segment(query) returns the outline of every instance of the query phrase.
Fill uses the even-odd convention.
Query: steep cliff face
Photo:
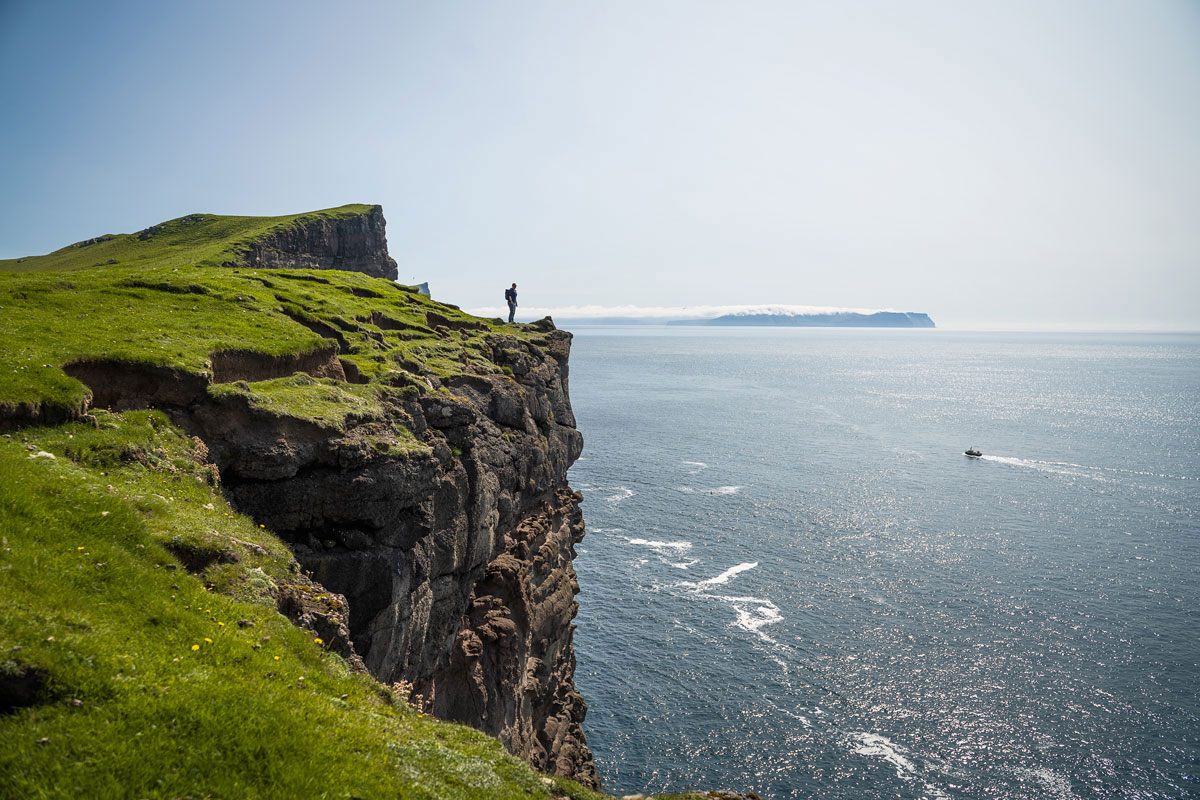
[[[337,218],[318,217],[303,219],[293,224],[282,226],[253,241],[234,264],[257,268],[332,269],[360,272],[371,276],[395,280],[399,274],[397,264],[388,254],[382,206],[374,205],[365,215]]]
[[[567,487],[566,472],[583,448],[568,398],[569,332],[549,331],[547,349],[504,335],[488,336],[494,361],[512,374],[427,377],[436,391],[388,403],[385,415],[358,420],[333,436],[328,426],[252,408],[238,395],[192,404],[180,416],[181,424],[204,441],[221,471],[226,493],[238,509],[271,528],[291,544],[300,563],[321,585],[347,598],[351,640],[367,668],[384,683],[411,683],[413,699],[433,714],[491,732],[538,769],[595,785],[597,778],[581,725],[587,706],[574,687],[573,625],[578,587],[572,564],[575,546],[584,536],[578,496]],[[415,438],[402,453],[378,443],[400,444],[408,430]]]
[[[567,470],[583,449],[567,391],[571,337],[547,319],[531,325],[507,325],[474,317],[391,282],[343,270],[393,275],[379,207],[353,206],[284,218],[185,218],[86,248],[123,246],[152,265],[76,270],[67,282],[58,273],[0,275],[0,331],[20,354],[16,369],[0,373],[0,429],[67,420],[98,422],[91,410],[159,409],[196,441],[218,472],[224,497],[240,512],[286,541],[315,584],[297,580],[295,591],[263,595],[324,643],[390,685],[400,685],[429,712],[494,733],[510,750],[545,772],[597,783],[581,725],[587,707],[573,686],[574,548],[584,534],[578,498],[567,486]],[[175,266],[175,243],[202,229],[213,235],[226,255]],[[312,604],[305,587],[331,602]]]

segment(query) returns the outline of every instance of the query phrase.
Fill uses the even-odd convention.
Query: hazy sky
[[[282,214],[354,202],[381,203],[402,280],[429,280],[437,297],[468,307],[500,306],[503,287],[516,280],[524,306],[786,304],[893,308],[927,312],[941,325],[1200,328],[1200,4],[1194,0],[990,2],[609,1],[92,3],[0,0],[0,258],[43,252],[104,232],[129,232],[185,213]]]

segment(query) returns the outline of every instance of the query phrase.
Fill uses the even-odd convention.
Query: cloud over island
[[[868,315],[880,312],[896,312],[892,309],[768,304],[745,304],[739,305],[655,306],[622,305],[614,306],[592,305],[578,305],[553,307],[521,306],[517,312],[523,318],[538,318],[550,316],[556,319],[575,320],[631,319],[654,321],[693,319],[708,319],[729,315],[752,315],[801,316],[805,315],[847,313]],[[507,317],[507,308],[499,305],[466,309],[469,313],[485,317]]]

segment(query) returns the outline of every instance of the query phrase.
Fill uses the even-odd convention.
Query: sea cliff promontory
[[[583,448],[567,392],[571,336],[546,319],[526,326],[475,317],[379,276],[395,277],[378,206],[349,206],[282,219],[191,215],[127,235],[94,237],[46,256],[0,262],[0,431],[4,534],[0,578],[6,609],[0,630],[0,770],[20,794],[54,796],[91,786],[139,796],[314,795],[313,786],[332,787],[331,796],[593,797],[598,778],[581,726],[587,706],[573,686],[574,548],[584,534],[579,495],[567,485],[567,470]],[[436,720],[466,723],[549,777],[543,780],[477,734]]]

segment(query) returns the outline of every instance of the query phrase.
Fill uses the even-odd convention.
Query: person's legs
[[[508,305],[509,307],[509,317],[508,322],[513,324],[515,315],[516,305],[510,302]]]

